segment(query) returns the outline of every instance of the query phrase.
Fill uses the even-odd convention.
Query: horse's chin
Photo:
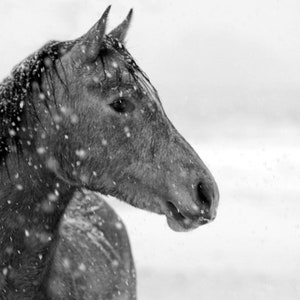
[[[173,231],[180,232],[185,232],[190,231],[197,228],[202,225],[206,224],[210,221],[205,219],[204,219],[199,222],[194,222],[188,219],[181,220],[177,220],[173,218],[167,217],[167,221],[168,225]]]
[[[173,219],[169,218],[167,218],[167,222],[169,227],[174,231],[179,232],[186,232],[192,230],[191,228],[188,228],[184,226],[179,222]]]

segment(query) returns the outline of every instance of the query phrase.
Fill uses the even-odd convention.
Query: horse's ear
[[[89,31],[78,40],[77,45],[74,50],[76,53],[76,57],[82,61],[91,60],[93,60],[97,58],[101,49],[102,45],[102,42],[105,35],[106,25],[108,16],[111,6],[108,6],[99,20]]]
[[[133,9],[131,9],[128,14],[124,21],[108,34],[114,38],[118,39],[119,41],[123,42],[127,33],[128,29],[130,25],[131,20],[133,11]]]

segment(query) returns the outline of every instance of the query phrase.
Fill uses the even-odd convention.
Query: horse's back
[[[129,241],[126,229],[124,225],[118,216],[99,194],[85,191],[80,191],[75,194],[73,199],[68,207],[64,218],[60,227],[60,238],[56,252],[48,286],[51,297],[51,299],[79,299],[84,300],[88,299],[107,300],[111,299],[116,300],[136,299],[136,285],[135,270]]]

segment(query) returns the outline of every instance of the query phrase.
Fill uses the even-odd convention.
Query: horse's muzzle
[[[172,230],[177,231],[188,231],[213,221],[216,217],[219,200],[219,193],[218,188],[213,178],[209,180],[204,180],[195,185],[194,186],[194,191],[193,204],[188,206],[181,204],[185,202],[182,198],[179,205],[174,201],[168,201],[166,206],[168,213],[166,213],[168,224]]]

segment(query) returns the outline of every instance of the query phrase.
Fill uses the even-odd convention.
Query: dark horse
[[[105,30],[109,7],[100,19],[87,33],[77,40],[65,42],[51,42],[19,64],[0,86],[0,158],[1,162],[0,213],[0,299],[135,299],[135,279],[129,243],[124,226],[112,210],[96,192],[114,196],[139,208],[165,215],[172,230],[184,231],[196,228],[215,219],[219,196],[217,187],[212,175],[195,152],[174,127],[165,114],[156,90],[125,48],[123,41],[129,25],[131,12],[122,24],[106,35]]]

